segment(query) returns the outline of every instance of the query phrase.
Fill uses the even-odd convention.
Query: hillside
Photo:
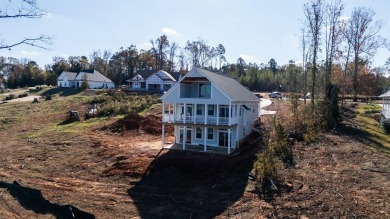
[[[366,136],[362,121],[363,114],[356,112],[357,116],[332,133],[322,134],[311,143],[297,143],[292,147],[296,164],[291,167],[279,166],[279,173],[285,181],[298,186],[295,190],[289,192],[285,191],[271,196],[264,196],[255,191],[254,182],[247,178],[256,158],[255,153],[263,147],[245,143],[236,156],[227,156],[189,152],[161,150],[161,137],[158,131],[161,113],[159,105],[155,105],[139,115],[99,117],[72,123],[62,124],[69,110],[77,110],[81,116],[89,109],[92,96],[81,93],[75,95],[63,96],[57,95],[50,101],[42,101],[38,105],[29,102],[0,104],[0,149],[2,154],[0,161],[0,218],[65,218],[62,206],[71,205],[88,215],[93,215],[97,218],[215,218],[371,218],[390,218],[390,159],[388,155],[390,146],[386,146],[386,136],[380,149],[373,141],[374,135]],[[270,106],[267,110],[278,110],[278,116],[287,116],[288,102],[283,100]],[[265,123],[271,119],[263,118]],[[167,141],[173,141],[172,137]]]

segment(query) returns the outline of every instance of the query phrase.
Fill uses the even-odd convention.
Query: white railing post
[[[216,125],[219,125],[219,104],[215,105],[217,106],[217,115],[216,113],[217,117],[216,115],[217,122],[216,120]]]
[[[207,137],[208,133],[206,132],[207,130],[206,125],[204,128],[204,152],[208,151],[207,150]]]
[[[230,154],[231,150],[231,144],[230,133],[230,129],[228,129],[228,154]]]
[[[208,111],[208,104],[205,104],[205,115],[204,120],[205,118],[204,124],[207,125],[207,121]]]

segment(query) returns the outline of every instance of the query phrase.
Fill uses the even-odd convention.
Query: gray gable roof
[[[390,90],[385,93],[379,96],[380,97],[390,97]]]
[[[95,70],[93,72],[89,71],[85,72],[83,71],[77,74],[76,78],[78,79],[76,80],[82,80],[84,75],[88,76],[87,77],[87,81],[101,82],[112,83],[112,81],[99,72]]]
[[[78,73],[63,71],[65,72],[63,72],[65,76],[66,76],[68,80],[74,80],[77,74]]]
[[[236,80],[232,78],[205,70],[204,69],[197,68],[192,70],[197,70],[204,74],[210,81],[224,93],[233,101],[259,101],[261,100],[250,91],[242,85]]]

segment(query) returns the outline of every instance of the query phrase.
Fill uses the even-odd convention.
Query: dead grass
[[[23,103],[0,105],[0,152],[0,181],[11,183],[15,180],[27,187],[41,190],[45,199],[58,204],[71,204],[100,218],[280,218],[390,218],[390,186],[389,157],[384,156],[381,151],[371,149],[371,140],[366,142],[357,136],[338,133],[321,135],[309,144],[296,143],[292,148],[296,165],[291,167],[279,166],[278,172],[284,182],[302,185],[301,189],[292,192],[278,194],[273,197],[264,197],[258,194],[252,181],[248,181],[248,174],[252,168],[256,152],[262,148],[248,144],[244,144],[237,155],[232,157],[201,153],[161,150],[161,136],[147,134],[143,131],[129,130],[116,134],[107,129],[102,131],[101,127],[114,124],[124,116],[108,118],[97,118],[60,126],[69,110],[85,111],[83,103],[85,97],[75,98],[68,96],[37,104]],[[39,208],[25,208],[7,188],[0,187],[0,218],[53,218],[51,214],[39,213]],[[277,115],[281,122],[289,123],[288,101],[281,101],[270,106],[272,110],[279,110]],[[161,108],[157,106],[144,113],[143,118],[154,114],[155,121],[161,115]],[[363,120],[365,126],[374,129],[373,120]],[[267,116],[262,122],[272,122],[272,116]],[[359,131],[351,126],[351,134]]]
[[[380,117],[381,107],[376,105],[372,105],[360,104],[357,111],[356,121],[359,126],[360,130],[360,136],[362,140],[372,147],[390,156],[390,135],[385,132],[379,125],[379,121],[378,121]]]

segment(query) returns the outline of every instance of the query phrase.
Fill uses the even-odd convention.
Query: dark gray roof
[[[380,97],[390,97],[390,90],[385,93],[379,96]]]
[[[243,86],[236,80],[227,76],[226,76],[208,71],[203,69],[198,68],[195,70],[198,70],[202,72],[207,78],[219,88],[221,89],[223,93],[224,93],[234,101],[260,101],[260,99],[256,96],[253,93]]]
[[[171,73],[170,73],[173,78],[177,81],[179,81],[181,76],[182,78],[185,74],[178,72],[173,72]]]
[[[138,74],[145,80],[154,73],[158,72],[155,70],[139,70],[134,74],[136,75]]]

